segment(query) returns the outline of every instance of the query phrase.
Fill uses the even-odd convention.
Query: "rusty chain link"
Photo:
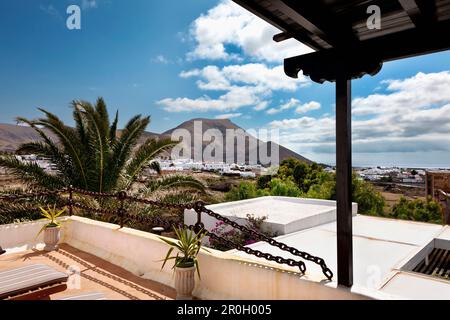
[[[312,255],[287,245],[279,242],[256,231],[220,215],[209,209],[207,209],[204,205],[197,209],[210,216],[231,226],[234,228],[246,233],[260,240],[268,243],[272,246],[278,247],[281,250],[289,252],[293,255],[298,256],[306,260],[311,261],[315,263],[320,266],[324,275],[330,280],[333,278],[333,273],[327,266],[324,259]]]
[[[285,264],[292,267],[298,267],[301,273],[305,274],[306,270],[306,264],[302,261],[295,261],[294,259],[284,258],[280,256],[275,256],[269,253],[265,253],[261,251],[250,248],[234,242],[225,238],[219,236],[204,229],[205,234],[213,239],[221,241],[240,251],[244,252],[250,255],[253,255],[259,258],[263,258],[269,261],[273,261],[279,264]],[[189,229],[194,229],[195,227]]]

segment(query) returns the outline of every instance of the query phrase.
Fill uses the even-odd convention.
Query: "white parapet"
[[[197,278],[194,295],[202,299],[256,299],[266,300],[281,299],[368,299],[356,290],[349,290],[337,287],[335,282],[325,284],[321,282],[322,278],[314,279],[298,274],[295,268],[288,270],[254,262],[232,254],[209,249],[208,252],[201,252],[199,256],[201,279]],[[121,229],[116,225],[73,216],[64,227],[66,229],[64,242],[74,247],[97,256],[123,268],[135,274],[173,287],[174,278],[173,273],[169,264],[161,271],[162,260],[165,256],[169,247],[158,236],[149,233],[127,228]]]
[[[8,252],[6,253],[11,253],[18,252],[26,250],[35,249],[35,248],[40,249],[44,247],[43,238],[43,232],[38,237],[37,235],[41,229],[49,221],[32,221],[34,222],[16,223],[17,224],[0,225],[0,246]],[[62,230],[61,236],[64,236],[64,230]],[[61,219],[64,224],[65,219]]]
[[[331,222],[336,220],[336,202],[327,200],[284,197],[262,197],[253,199],[218,204],[207,206],[207,208],[242,225],[247,224],[247,215],[252,215],[255,217],[267,217],[262,226],[265,230],[281,235],[288,234]],[[202,212],[201,219],[207,230],[210,231],[215,227],[218,220]],[[192,210],[185,210],[184,215],[184,222],[188,225],[194,225],[197,221],[197,214]],[[358,210],[356,202],[352,206],[353,215],[356,215]]]

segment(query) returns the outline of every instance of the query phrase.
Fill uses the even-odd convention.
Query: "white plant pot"
[[[192,292],[195,286],[195,272],[196,267],[184,268],[175,267],[175,288],[177,292],[176,300],[192,300]]]
[[[52,251],[58,249],[58,243],[60,239],[60,227],[49,227],[51,228],[46,228],[44,231],[44,241],[45,245],[44,250],[47,251]]]

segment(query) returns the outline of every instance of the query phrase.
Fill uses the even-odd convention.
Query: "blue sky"
[[[16,116],[38,117],[37,107],[43,107],[59,115],[70,124],[71,118],[70,101],[74,99],[93,101],[99,96],[104,97],[111,111],[119,109],[122,124],[137,112],[154,118],[149,131],[162,132],[194,117],[229,118],[246,129],[271,128],[280,130],[281,143],[314,160],[329,163],[334,163],[334,84],[319,85],[302,76],[297,80],[287,78],[282,71],[282,58],[309,52],[307,48],[291,40],[276,45],[270,39],[278,31],[229,1],[197,0],[183,1],[55,0],[16,0],[0,2],[0,111],[0,122],[13,123]],[[442,167],[450,167],[450,51],[386,64],[378,75],[353,81],[354,165],[390,165]],[[71,3],[81,6],[81,30],[67,30],[66,25],[66,9]]]

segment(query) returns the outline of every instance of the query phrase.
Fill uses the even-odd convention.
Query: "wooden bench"
[[[34,300],[46,298],[50,295],[57,292],[64,291],[67,287],[67,281],[69,276],[65,273],[59,271],[45,264],[33,264],[22,267],[0,271],[0,299],[13,300]]]

